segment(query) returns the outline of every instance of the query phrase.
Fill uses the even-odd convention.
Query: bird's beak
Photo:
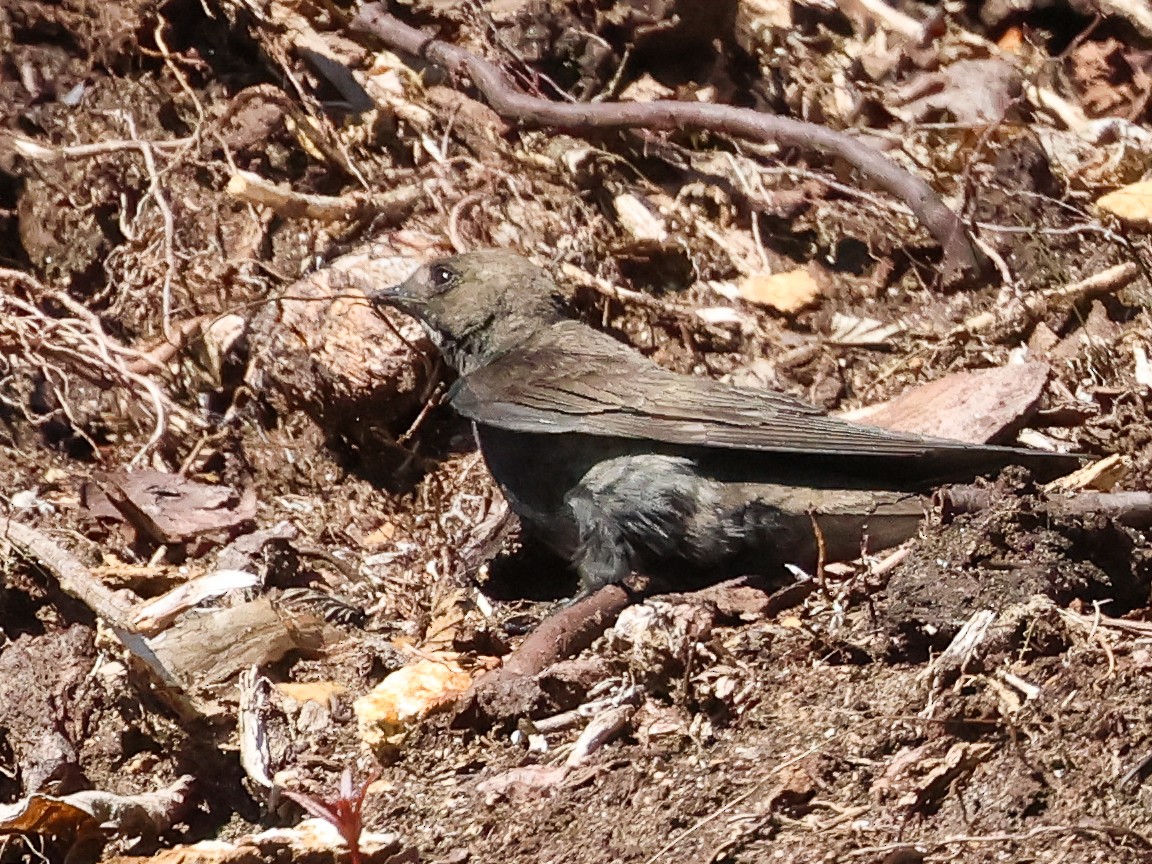
[[[406,311],[412,306],[415,300],[405,289],[405,284],[400,284],[380,289],[370,295],[369,300],[374,307],[391,307]]]

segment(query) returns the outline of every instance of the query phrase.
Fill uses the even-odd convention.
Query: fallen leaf
[[[191,776],[182,776],[168,787],[135,795],[120,795],[99,790],[88,790],[60,797],[36,794],[0,808],[0,834],[15,833],[60,836],[72,836],[92,831],[99,827],[127,836],[135,836],[145,832],[154,836],[168,829],[184,810],[193,782]]]
[[[1105,194],[1096,201],[1096,207],[1135,227],[1152,228],[1152,181],[1141,181]]]
[[[798,269],[787,273],[754,275],[744,280],[739,287],[739,294],[742,299],[760,305],[769,307],[783,314],[793,314],[814,303],[820,295],[820,288],[816,281],[806,269]]]

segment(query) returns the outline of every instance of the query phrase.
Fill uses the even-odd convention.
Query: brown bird
[[[811,570],[818,554],[816,519],[828,561],[857,555],[866,531],[874,549],[894,545],[915,534],[925,506],[920,492],[934,484],[1020,463],[1047,477],[1074,469],[1079,457],[1010,447],[986,446],[893,432],[839,420],[791,396],[670,372],[608,335],[562,315],[562,293],[545,271],[511,251],[491,250],[460,255],[424,265],[402,284],[374,294],[374,304],[395,307],[417,318],[459,377],[448,396],[455,410],[471,420],[488,467],[526,528],[574,563],[586,592],[638,571],[651,575],[716,580],[734,575],[781,573],[785,563]]]

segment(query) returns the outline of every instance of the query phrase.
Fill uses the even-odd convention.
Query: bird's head
[[[545,271],[519,255],[503,250],[482,250],[437,260],[421,266],[404,283],[377,291],[369,298],[374,306],[392,306],[418,319],[450,364],[461,374],[480,367],[561,318],[562,295],[556,285]]]

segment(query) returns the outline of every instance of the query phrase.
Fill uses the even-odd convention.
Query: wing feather
[[[451,394],[452,405],[462,414],[479,423],[519,432],[574,433],[660,441],[668,444],[775,452],[862,456],[915,457],[971,449],[1008,450],[893,432],[839,420],[804,402],[779,393],[732,386],[704,378],[673,373],[622,346],[612,338],[574,321],[551,328],[519,349],[460,379]]]

